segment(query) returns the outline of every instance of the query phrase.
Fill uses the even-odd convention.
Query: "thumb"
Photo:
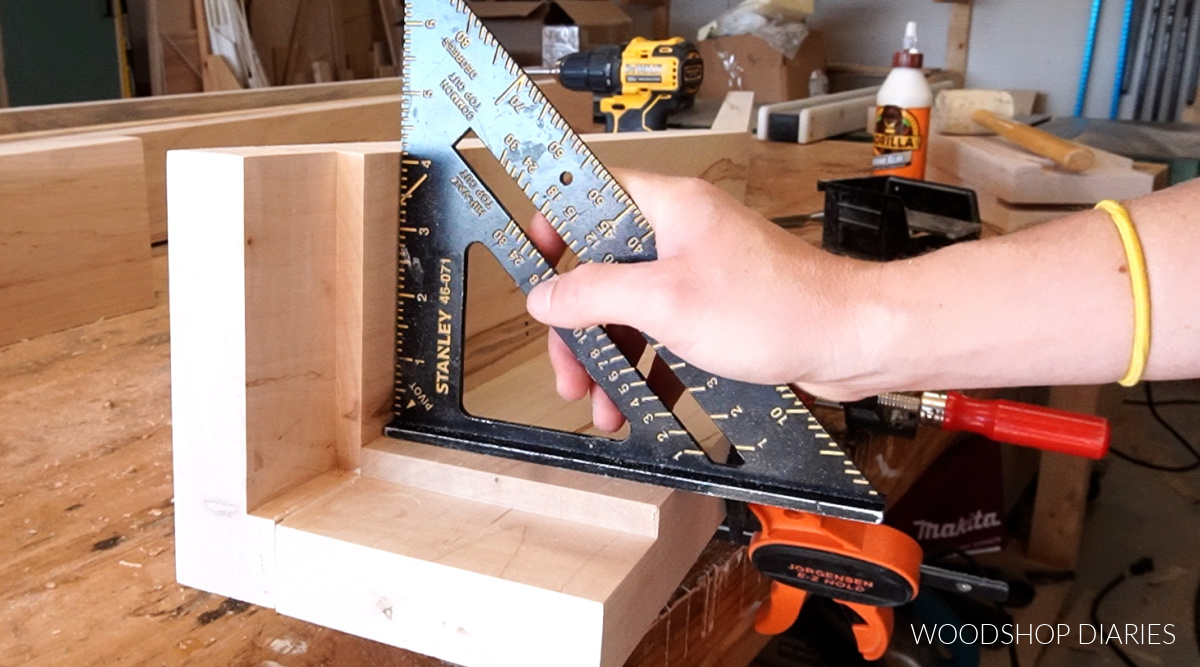
[[[564,328],[581,328],[599,324],[621,324],[644,330],[652,325],[651,318],[661,315],[661,308],[647,307],[646,295],[659,293],[650,287],[655,275],[652,267],[656,262],[632,264],[609,264],[593,263],[585,264],[534,287],[527,297],[527,309],[534,318],[548,325]]]

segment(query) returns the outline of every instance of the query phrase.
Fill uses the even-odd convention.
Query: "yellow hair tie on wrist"
[[[1134,313],[1134,333],[1132,354],[1129,367],[1124,377],[1118,381],[1120,385],[1129,387],[1138,383],[1144,371],[1149,353],[1151,338],[1150,301],[1148,277],[1143,250],[1135,227],[1126,209],[1118,202],[1111,200],[1102,200],[1094,208],[1103,210],[1109,214],[1120,235],[1126,256],[1133,291]]]

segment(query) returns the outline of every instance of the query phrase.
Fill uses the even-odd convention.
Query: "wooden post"
[[[202,64],[208,60],[208,56],[212,53],[207,17],[205,6],[205,0],[193,0],[193,8],[197,34],[200,60]]]
[[[1088,459],[1043,451],[1039,472],[1028,552],[1029,557],[1055,567],[1073,568],[1076,563],[1083,528],[1092,462]],[[1051,387],[1049,406],[1064,410],[1095,415],[1099,404],[1100,387],[1096,386]]]
[[[670,4],[669,0],[658,0],[653,9],[653,31],[656,39],[667,39],[670,35]]]
[[[959,75],[960,79],[959,83],[964,85],[968,61],[970,35],[972,16],[972,0],[934,0],[938,2],[952,2],[950,23],[947,34],[946,59],[946,69]]]
[[[146,31],[148,50],[150,83],[152,96],[166,95],[166,78],[164,62],[163,39],[159,26],[159,0],[146,0]]]

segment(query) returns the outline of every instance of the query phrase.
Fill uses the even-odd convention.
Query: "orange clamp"
[[[891,527],[822,516],[774,507],[750,504],[750,508],[763,527],[750,542],[749,553],[757,568],[772,579],[770,598],[756,616],[756,629],[762,634],[778,634],[793,625],[809,593],[829,597],[854,611],[863,622],[852,625],[859,650],[867,660],[880,659],[886,650],[893,628],[893,607],[911,601],[918,593],[922,549],[913,538]]]

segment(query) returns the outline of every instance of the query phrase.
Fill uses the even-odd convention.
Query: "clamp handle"
[[[878,607],[838,600],[838,603],[853,610],[861,620],[851,626],[859,650],[864,659],[872,661],[882,658],[889,644],[894,627],[894,609],[890,607]],[[786,631],[795,622],[809,594],[805,591],[773,580],[768,601],[758,611],[755,621],[755,630],[761,634],[774,635]]]
[[[1111,427],[1106,419],[1092,415],[1087,415],[1004,400],[985,400],[973,399],[955,391],[946,394],[945,412],[941,427],[946,430],[967,431],[980,434],[996,441],[1094,459],[1103,458],[1108,450],[1111,437]]]

